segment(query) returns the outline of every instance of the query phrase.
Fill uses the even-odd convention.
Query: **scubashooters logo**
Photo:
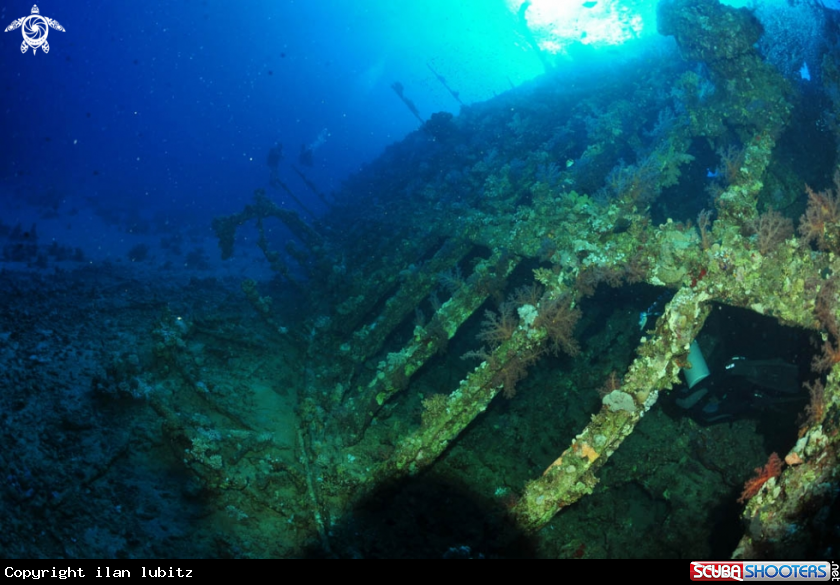
[[[840,579],[837,563],[825,561],[693,561],[690,566],[690,581],[783,581],[800,582],[836,580]]]
[[[26,53],[31,46],[34,55],[40,47],[44,53],[48,53],[50,48],[47,39],[49,27],[62,32],[66,30],[55,20],[40,15],[37,5],[34,5],[29,16],[20,18],[12,22],[3,32],[8,32],[21,28],[23,37],[23,41],[20,47],[22,53]]]

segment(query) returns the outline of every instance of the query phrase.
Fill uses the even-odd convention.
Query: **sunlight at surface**
[[[595,1],[575,0],[531,0],[525,12],[525,20],[540,49],[553,54],[564,54],[568,47],[577,42],[593,46],[616,45],[639,36],[645,26],[641,14],[626,3],[615,0],[599,0]],[[508,7],[513,12],[519,15],[522,0],[507,0]]]

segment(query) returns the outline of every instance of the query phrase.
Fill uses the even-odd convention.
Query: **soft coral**
[[[806,190],[809,199],[805,214],[801,216],[799,228],[799,232],[806,243],[815,242],[820,250],[840,251],[840,199],[838,195],[840,191],[840,170],[834,174],[835,191],[828,189],[817,192],[810,187],[806,185]]]
[[[763,485],[771,478],[777,477],[781,474],[782,466],[782,462],[777,453],[773,452],[764,467],[755,468],[755,476],[745,483],[743,491],[737,503],[744,503],[758,493]]]

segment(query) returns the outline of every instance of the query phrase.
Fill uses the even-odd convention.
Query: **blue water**
[[[343,179],[418,126],[389,88],[400,79],[425,118],[435,111],[458,112],[459,105],[434,78],[429,64],[459,90],[465,103],[480,102],[538,75],[542,68],[516,31],[516,17],[502,1],[433,2],[345,1],[308,2],[251,0],[235,5],[224,2],[85,2],[40,4],[41,13],[58,21],[67,31],[48,30],[49,54],[19,53],[20,30],[4,33],[0,72],[4,83],[0,127],[4,138],[0,174],[4,202],[15,206],[46,203],[64,213],[72,209],[82,215],[89,209],[105,210],[130,234],[141,222],[168,221],[199,232],[214,215],[238,210],[254,188],[268,184],[266,157],[273,144],[283,143],[287,163],[296,160],[302,145],[311,145],[326,128],[326,141],[317,149],[309,175],[325,193],[339,188]],[[51,232],[61,243],[72,238],[92,256],[122,254],[130,242],[101,240],[93,246],[75,236]],[[5,2],[0,9],[3,23],[30,14],[30,2]],[[299,179],[286,167],[281,171],[291,187],[301,191]],[[96,251],[104,243],[111,252]]]

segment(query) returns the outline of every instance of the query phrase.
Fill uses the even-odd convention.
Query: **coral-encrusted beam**
[[[602,408],[562,455],[547,468],[541,477],[528,483],[523,494],[513,511],[519,525],[526,531],[536,531],[549,522],[558,511],[591,492],[598,481],[595,473],[630,434],[640,420],[656,401],[660,390],[669,389],[678,379],[678,374],[690,344],[702,327],[709,312],[708,294],[684,287],[673,298],[658,321],[653,334],[643,339],[638,349],[638,355],[628,370],[621,388],[605,396]]]

